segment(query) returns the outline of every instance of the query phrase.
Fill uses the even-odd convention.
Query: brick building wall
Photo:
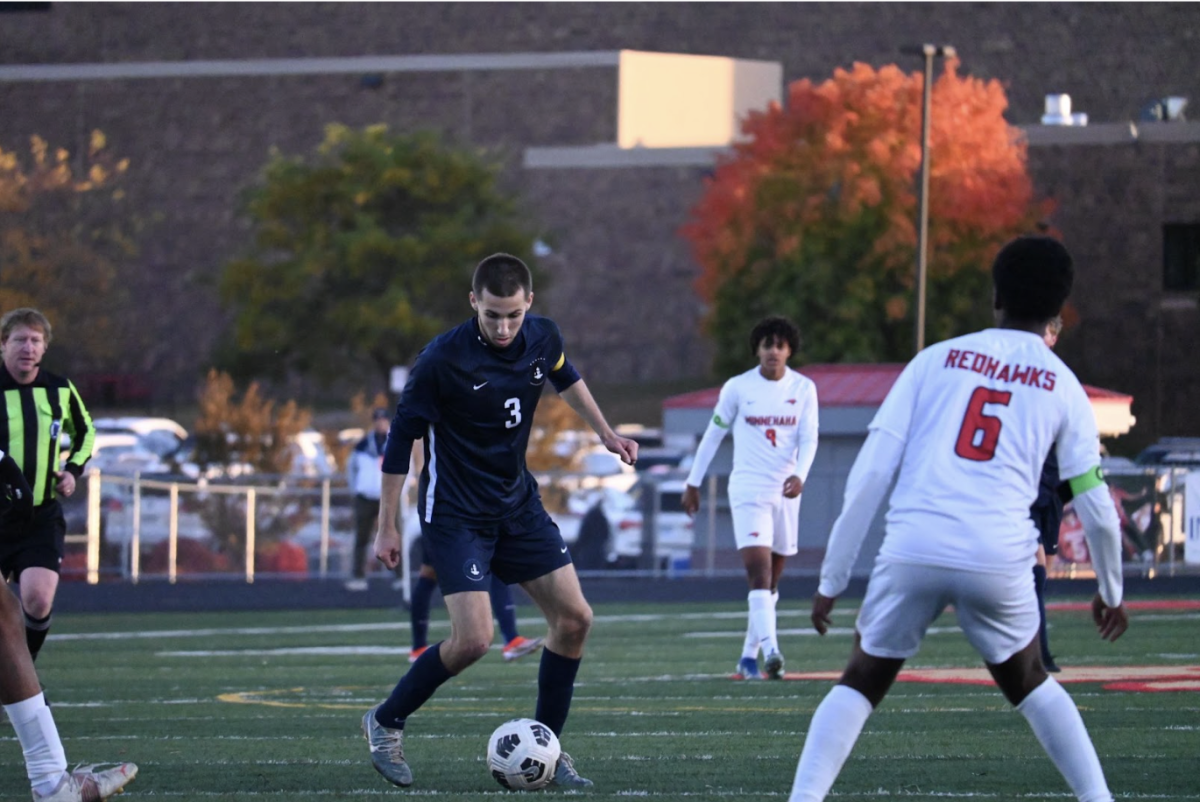
[[[135,357],[178,394],[190,395],[195,369],[223,320],[210,281],[246,240],[245,224],[237,216],[238,195],[256,176],[272,146],[296,155],[314,147],[329,122],[432,128],[460,140],[500,149],[510,167],[506,176],[556,250],[544,263],[554,280],[538,306],[563,322],[573,355],[594,381],[632,381],[699,376],[708,370],[710,350],[697,325],[702,311],[690,288],[695,269],[677,231],[700,192],[704,163],[597,169],[525,169],[527,149],[614,142],[617,75],[611,67],[577,66],[553,69],[389,71],[378,86],[365,85],[359,73],[0,82],[0,146],[18,148],[32,132],[77,150],[91,128],[104,129],[116,149],[133,157],[130,192],[151,224],[141,254],[154,294],[146,324],[165,332],[161,349]],[[1048,92],[1067,92],[1093,122],[1133,120],[1148,100],[1172,94],[1200,100],[1200,16],[1190,4],[471,3],[87,4],[51,4],[48,12],[0,14],[0,69],[22,65],[123,64],[224,59],[278,59],[502,53],[591,53],[625,48],[779,61],[786,80],[826,78],[836,66],[898,62],[899,45],[927,41],[955,44],[967,73],[1004,82],[1014,124],[1035,124]],[[1197,142],[1033,145],[1030,167],[1039,191],[1059,200],[1054,222],[1079,258],[1084,277],[1076,301],[1083,322],[1060,346],[1085,381],[1134,393],[1139,436],[1200,431],[1200,363],[1191,353],[1200,340],[1195,297],[1165,297],[1161,279],[1163,222],[1200,221]]]

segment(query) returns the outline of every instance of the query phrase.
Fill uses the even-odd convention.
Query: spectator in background
[[[64,550],[66,524],[59,496],[71,497],[92,451],[95,435],[91,419],[75,386],[66,378],[40,367],[53,336],[50,322],[39,310],[19,307],[0,318],[0,348],[4,354],[0,374],[0,448],[13,456],[33,491],[33,515],[27,523],[7,528],[0,536],[0,575],[19,587],[29,653],[35,661],[49,632]],[[70,452],[64,465],[60,465],[60,441],[63,434],[70,436]]]
[[[1059,531],[1062,523],[1064,502],[1060,494],[1060,481],[1056,451],[1051,449],[1043,466],[1039,484],[1037,499],[1031,507],[1031,516],[1038,531],[1038,550],[1033,571],[1039,616],[1039,639],[1042,662],[1048,672],[1056,673],[1060,671],[1049,650],[1044,598],[1048,567],[1048,557],[1057,554]],[[1045,343],[1051,348],[1055,346],[1063,324],[1061,316],[1055,316],[1047,326],[1044,336]]]
[[[378,520],[382,481],[381,466],[390,423],[390,415],[387,409],[375,408],[372,412],[372,427],[356,445],[351,453],[347,466],[347,483],[354,495],[354,504],[356,531],[353,565],[353,578],[346,582],[347,590],[363,591],[367,589],[366,571],[371,559],[367,547],[372,543]]]

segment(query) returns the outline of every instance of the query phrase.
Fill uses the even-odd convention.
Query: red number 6
[[[989,403],[1007,406],[1012,396],[1011,391],[1000,391],[978,386],[971,395],[955,447],[955,453],[962,458],[981,462],[993,459],[1003,423],[997,416],[984,414],[984,405]],[[981,436],[976,444],[977,432]]]

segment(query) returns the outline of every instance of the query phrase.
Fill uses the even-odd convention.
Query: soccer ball
[[[547,726],[533,719],[522,718],[508,721],[498,727],[492,734],[489,740],[487,754],[488,767],[493,777],[505,788],[511,790],[538,790],[547,785],[553,777],[561,752],[561,748],[557,737]]]

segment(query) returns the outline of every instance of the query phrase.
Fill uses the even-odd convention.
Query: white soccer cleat
[[[138,767],[132,763],[120,763],[111,768],[98,771],[98,765],[77,767],[73,772],[65,775],[57,788],[47,796],[33,791],[33,802],[101,802],[122,791],[137,775]]]

